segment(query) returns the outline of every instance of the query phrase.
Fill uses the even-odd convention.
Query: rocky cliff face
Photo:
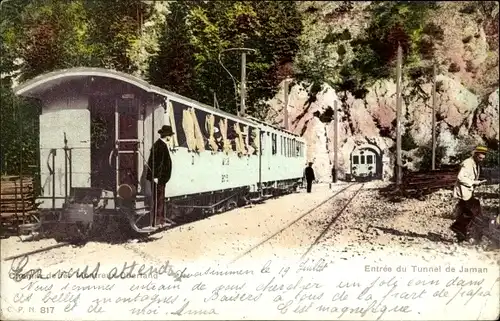
[[[473,5],[469,2],[441,2],[438,8],[425,23],[424,40],[428,37],[433,54],[428,57],[422,56],[420,67],[432,70],[433,63],[437,66],[436,124],[439,153],[443,163],[455,162],[454,156],[469,151],[478,143],[499,143],[498,36],[498,5]],[[333,162],[333,109],[336,101],[339,111],[339,121],[338,128],[340,177],[350,171],[350,154],[354,147],[367,143],[376,144],[383,152],[383,178],[387,179],[393,176],[396,135],[396,85],[393,79],[384,79],[372,85],[363,99],[355,98],[351,92],[337,92],[324,82],[318,94],[312,95],[311,84],[296,84],[289,89],[289,129],[305,137],[308,143],[308,158],[314,162],[320,179],[327,181],[331,179],[330,172]],[[306,68],[328,76],[323,78],[327,82],[338,83],[338,75],[343,62],[356,56],[350,43],[357,35],[363,34],[370,22],[366,9],[371,2],[352,2],[347,6],[341,2],[306,1],[299,4],[305,14],[302,44],[295,62],[295,70]],[[429,153],[432,136],[432,83],[427,76],[417,79],[403,79],[402,160],[409,169],[418,169],[423,154]],[[268,121],[283,125],[284,92],[282,88],[271,101]],[[323,42],[328,33],[348,34],[334,43]],[[338,55],[341,46],[343,55]]]
[[[326,83],[314,98],[309,93],[310,87],[304,84],[298,84],[290,87],[288,109],[290,130],[306,138],[308,149],[307,159],[314,162],[319,179],[329,182],[334,153],[334,136],[333,107],[337,106],[339,119],[338,128],[339,164],[340,178],[350,171],[350,154],[355,147],[367,143],[376,145],[383,152],[383,178],[388,179],[393,176],[394,155],[396,136],[395,132],[396,116],[396,85],[392,80],[385,80],[375,84],[364,99],[357,99],[347,92],[337,93]],[[445,75],[438,75],[437,80],[436,109],[437,145],[443,147],[443,163],[451,162],[456,154],[472,149],[475,144],[499,140],[499,120],[498,89],[482,101],[474,94],[458,82]],[[417,155],[422,146],[430,146],[432,137],[432,102],[431,98],[432,84],[428,83],[421,86],[416,90],[407,84],[403,88],[402,120],[403,140],[403,162],[411,169],[417,169],[420,159]],[[284,116],[284,93],[282,89],[270,102],[271,110],[267,120],[282,127]]]

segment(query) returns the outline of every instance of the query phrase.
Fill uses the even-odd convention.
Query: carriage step
[[[135,209],[135,214],[139,216],[143,216],[149,214],[150,212],[150,210],[145,208],[142,209],[136,210]]]
[[[158,228],[159,227],[148,226],[146,227],[135,230],[138,232],[141,233],[148,233],[156,231]]]
[[[251,202],[255,202],[253,203],[258,202],[262,201],[262,199],[260,198],[250,198],[249,201]]]

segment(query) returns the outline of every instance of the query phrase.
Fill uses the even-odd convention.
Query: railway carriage
[[[153,225],[149,209],[150,184],[145,179],[150,148],[158,137],[157,130],[163,125],[170,125],[174,132],[169,147],[173,165],[172,176],[165,189],[166,208],[176,219],[194,212],[211,213],[224,211],[246,203],[293,191],[301,182],[306,153],[304,140],[297,135],[253,118],[242,118],[154,86],[136,77],[118,72],[99,68],[74,68],[43,74],[13,89],[16,95],[38,99],[43,104],[40,119],[40,172],[42,192],[38,200],[43,215],[53,214],[58,225],[70,224],[84,233],[106,225],[111,217],[125,217],[135,232],[149,233],[159,229]]]
[[[350,170],[351,174],[348,180],[352,178],[357,181],[364,181],[382,178],[382,153],[380,149],[375,145],[371,144],[363,144],[355,147],[352,151],[350,157]]]

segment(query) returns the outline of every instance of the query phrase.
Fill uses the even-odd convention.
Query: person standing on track
[[[304,177],[306,181],[307,185],[307,193],[311,193],[312,182],[315,180],[315,176],[314,171],[312,167],[313,162],[309,162],[307,167],[305,168],[304,173]]]
[[[475,187],[487,181],[483,180],[479,181],[480,169],[479,165],[484,159],[487,152],[487,147],[479,146],[475,148],[472,156],[462,162],[455,186],[453,196],[459,199],[458,206],[458,216],[454,223],[449,227],[456,235],[459,242],[463,242],[469,237],[471,226],[475,217],[481,216],[481,208],[480,201],[474,197],[474,193]]]
[[[152,190],[153,206],[151,214],[155,215],[156,218],[155,225],[161,225],[165,223],[164,203],[165,199],[165,185],[170,180],[172,171],[172,161],[169,152],[168,142],[174,134],[171,126],[164,125],[158,132],[160,134],[160,138],[154,143],[148,160],[148,169],[146,179],[151,182]]]

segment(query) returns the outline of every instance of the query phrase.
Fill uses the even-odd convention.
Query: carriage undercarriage
[[[59,209],[41,209],[39,222],[20,226],[20,232],[24,234],[28,233],[45,238],[53,238],[58,241],[81,242],[93,239],[107,241],[115,239],[137,238],[151,235],[184,224],[205,218],[215,214],[223,213],[242,206],[259,203],[271,198],[296,192],[300,184],[298,180],[289,180],[285,181],[263,184],[263,188],[256,192],[250,192],[249,188],[245,187],[169,199],[165,201],[166,214],[165,219],[166,223],[159,225],[153,224],[156,220],[150,210],[150,198],[137,194],[133,199],[127,200],[120,197],[113,198],[96,196],[102,194],[101,190],[88,188],[73,188],[69,200]],[[113,209],[108,207],[109,203],[115,204]],[[82,199],[79,195],[86,195]]]

